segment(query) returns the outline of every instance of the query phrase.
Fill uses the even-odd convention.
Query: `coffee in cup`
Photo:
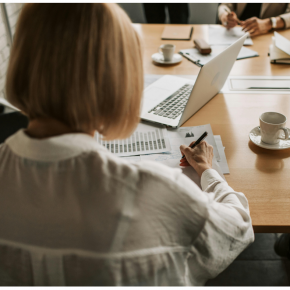
[[[159,53],[163,55],[164,59],[164,61],[171,61],[173,57],[175,50],[175,45],[171,44],[164,44],[159,47]]]
[[[287,118],[283,114],[275,112],[265,112],[259,117],[260,125],[261,139],[264,143],[271,144],[277,144],[280,139],[285,140],[289,139],[289,133],[287,128],[285,127]],[[284,131],[285,136],[283,139],[282,136],[282,131]]]

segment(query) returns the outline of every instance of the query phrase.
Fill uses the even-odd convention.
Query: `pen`
[[[189,146],[193,149],[195,147],[202,141],[207,137],[208,133],[209,132],[204,132],[196,142],[191,146]],[[184,154],[182,157],[182,160],[185,156]]]
[[[237,18],[236,20],[237,24],[241,25],[241,21]],[[224,10],[227,14],[228,15],[231,13],[225,9]],[[227,22],[223,24],[226,26],[227,24]]]

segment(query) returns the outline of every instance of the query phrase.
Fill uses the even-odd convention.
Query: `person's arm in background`
[[[239,20],[235,12],[234,11],[236,7],[236,3],[222,3],[218,8],[218,15],[222,25],[226,27],[228,29],[235,27],[239,22]]]
[[[280,19],[281,17],[282,19],[283,20],[285,25],[284,24],[284,29],[286,29],[290,28],[290,3],[288,3],[285,13],[280,15]]]
[[[249,32],[251,36],[254,36],[262,34],[269,32],[272,28],[275,29],[285,29],[290,28],[290,4],[288,4],[287,8],[284,14],[279,15],[281,16],[273,17],[276,21],[276,27],[273,27],[271,19],[272,18],[260,19],[256,17],[253,17],[241,22],[241,26],[242,26],[244,31]]]
[[[241,26],[243,27],[242,31],[249,32],[251,36],[261,35],[262,34],[269,32],[273,27],[271,19],[272,18],[260,19],[256,17],[252,17],[244,21],[241,21]],[[284,19],[285,15],[288,16],[289,20],[288,20],[290,23],[290,13],[286,14],[284,14],[282,18],[282,16],[273,17],[276,19],[276,27],[273,29],[281,29],[285,28],[286,21]]]
[[[193,277],[200,281],[200,279],[204,281],[215,277],[231,264],[236,257],[251,243],[254,241],[254,234],[251,221],[248,202],[244,194],[233,190],[227,183],[211,166],[213,151],[212,147],[203,141],[193,149],[185,146],[181,146],[181,152],[185,155],[186,159],[181,159],[181,166],[187,166],[191,165],[201,177],[201,183],[202,189],[208,197],[208,203],[207,207],[208,213],[208,217],[203,228],[198,236],[193,242],[191,249],[193,255],[189,263],[190,267],[189,271],[192,271]]]

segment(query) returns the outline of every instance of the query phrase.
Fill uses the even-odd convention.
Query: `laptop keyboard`
[[[151,113],[160,116],[172,119],[176,119],[182,113],[190,95],[193,87],[193,85],[186,84],[167,98],[161,102],[147,113]]]

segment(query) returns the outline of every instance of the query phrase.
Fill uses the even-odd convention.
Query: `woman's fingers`
[[[185,145],[184,144],[182,148],[180,145],[180,149],[182,156],[185,155],[185,151],[184,153],[185,149],[183,148],[187,146]],[[192,141],[188,147],[191,147],[196,141],[193,141],[193,143]],[[186,158],[181,158],[181,160],[185,159],[186,161]]]
[[[185,166],[183,167],[190,166],[190,165],[187,161],[186,159],[182,159],[182,161],[180,161],[180,166]]]

